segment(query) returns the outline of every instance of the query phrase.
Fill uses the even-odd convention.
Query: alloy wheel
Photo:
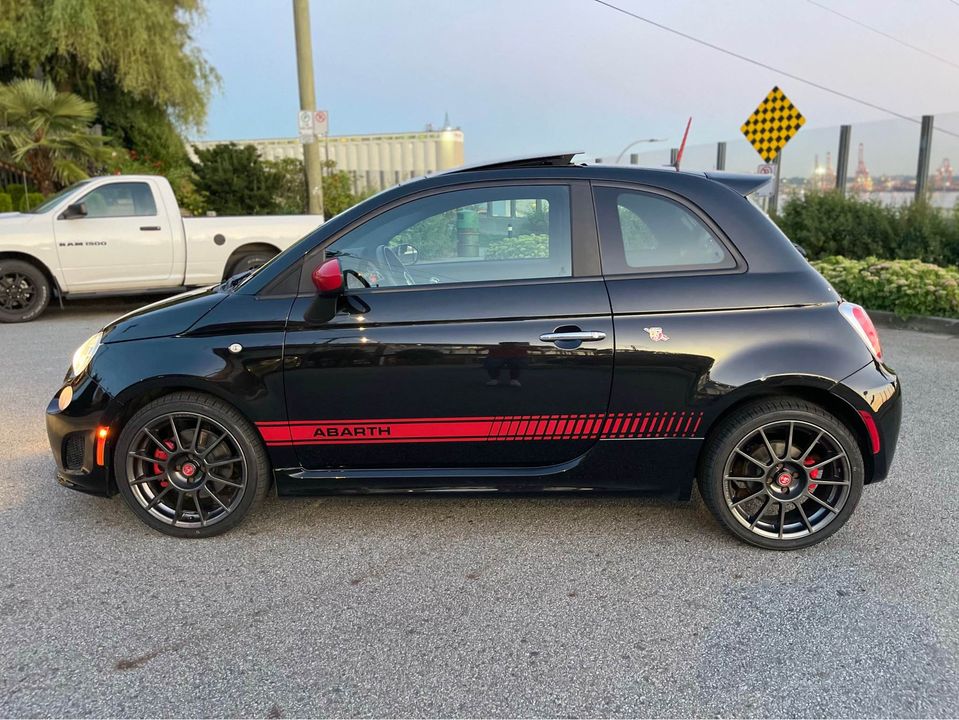
[[[178,412],[163,415],[149,421],[138,430],[127,454],[127,478],[134,498],[145,511],[165,524],[178,528],[204,528],[221,522],[233,512],[242,500],[248,479],[247,460],[235,436],[220,423],[202,414],[187,412]]]
[[[0,310],[15,312],[27,310],[37,297],[37,288],[30,277],[22,273],[16,272],[9,272],[0,276]]]
[[[723,493],[726,505],[736,521],[752,533],[767,538],[782,540],[798,539],[821,531],[839,515],[850,496],[851,476],[849,459],[838,440],[826,430],[811,422],[795,420],[785,420],[766,424],[747,433],[733,449],[725,464],[723,476]]]

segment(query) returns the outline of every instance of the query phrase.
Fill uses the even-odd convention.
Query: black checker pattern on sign
[[[777,85],[758,106],[741,127],[741,132],[766,162],[772,162],[789,140],[795,135],[805,122],[805,118]]]

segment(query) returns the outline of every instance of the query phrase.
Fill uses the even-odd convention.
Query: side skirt
[[[305,469],[301,467],[274,468],[278,496],[309,496],[348,493],[362,493],[479,491],[520,492],[593,490],[604,491],[626,491],[685,500],[690,497],[697,457],[702,443],[702,438],[662,438],[645,440],[601,440],[587,453],[567,462],[548,466],[526,467],[410,468],[339,468]]]

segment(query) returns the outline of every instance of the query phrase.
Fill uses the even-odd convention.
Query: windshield
[[[38,214],[46,212],[59,202],[64,195],[71,193],[75,190],[89,183],[91,180],[83,180],[60,191],[50,196],[40,204],[33,208],[25,212],[32,214]]]

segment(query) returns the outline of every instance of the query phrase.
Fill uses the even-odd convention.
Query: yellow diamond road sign
[[[741,127],[741,132],[767,163],[773,161],[785,145],[798,131],[805,122],[805,118],[782,91],[778,86],[773,88]]]

